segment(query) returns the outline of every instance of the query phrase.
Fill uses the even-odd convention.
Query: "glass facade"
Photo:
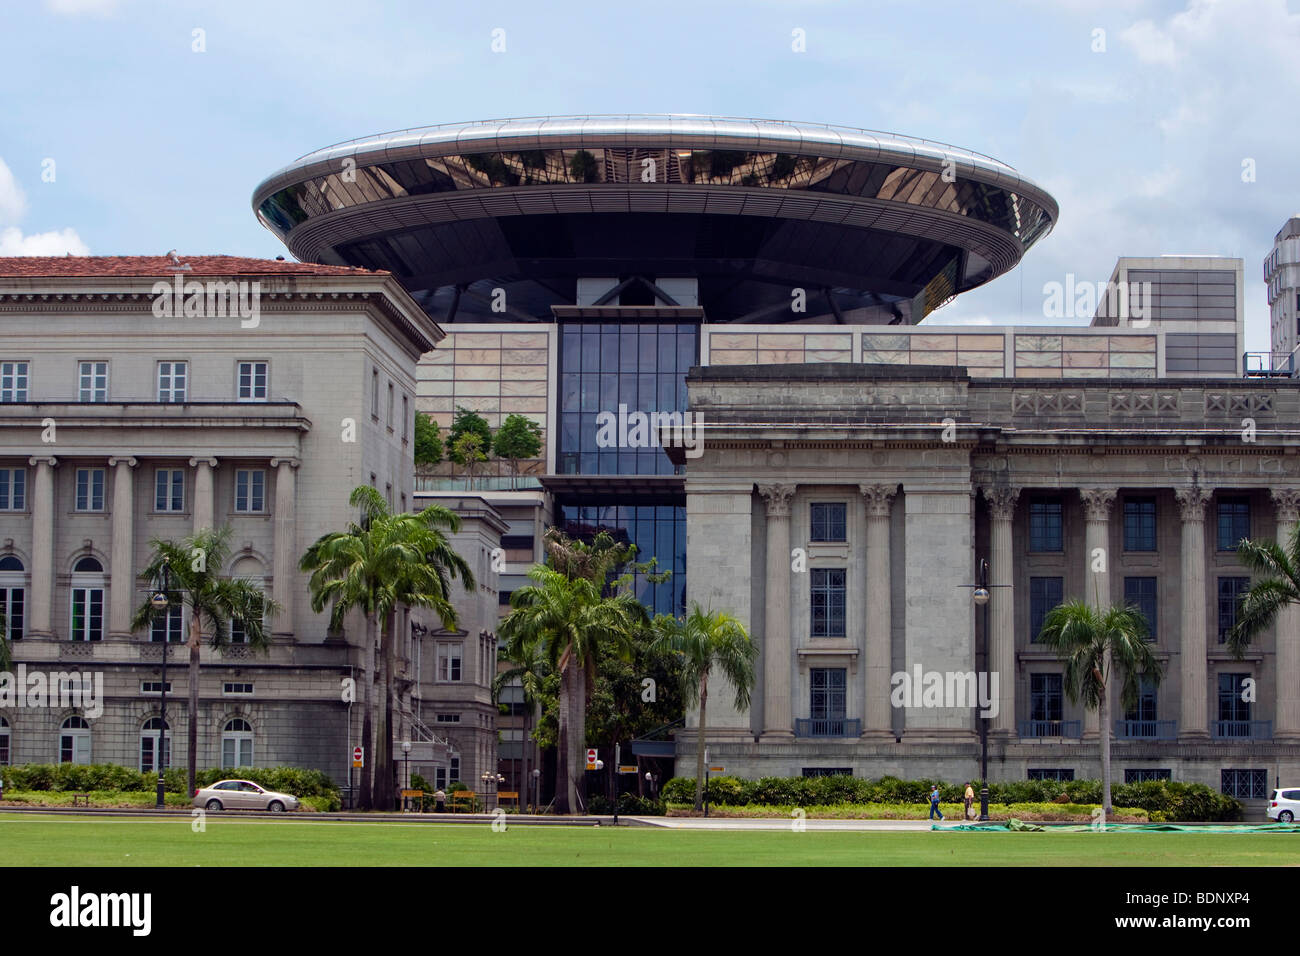
[[[656,573],[671,569],[672,577],[658,585],[637,574],[634,583],[636,596],[651,612],[680,615],[685,612],[686,562],[686,516],[684,506],[620,504],[616,505],[564,506],[559,509],[563,530],[571,537],[588,539],[601,530],[608,531],[616,540],[634,543],[638,549],[637,561],[646,561],[653,557],[657,559]]]
[[[685,373],[697,362],[698,326],[691,324],[625,324],[573,323],[561,327],[560,388],[559,406],[560,422],[557,469],[560,474],[674,474],[679,472],[659,446],[659,424],[681,420],[665,418],[686,409]]]

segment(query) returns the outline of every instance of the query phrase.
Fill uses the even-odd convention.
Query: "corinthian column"
[[[296,471],[300,464],[297,458],[272,458],[270,464],[277,469],[274,523],[273,558],[273,599],[281,606],[272,633],[291,635],[294,629],[294,580],[297,562],[295,529]]]
[[[987,666],[989,672],[998,675],[997,713],[990,720],[989,733],[1011,735],[1015,729],[1015,663],[1012,525],[1020,487],[985,487],[981,489],[989,508],[990,522],[990,632],[986,637],[989,648]]]
[[[133,470],[137,463],[134,457],[110,457],[107,464],[114,469],[114,481],[111,527],[111,546],[110,571],[111,575],[109,637],[129,638],[133,596],[135,592],[133,566],[133,513],[134,493]]]
[[[865,693],[865,718],[862,737],[893,737],[890,698],[891,691],[892,633],[890,522],[891,504],[898,485],[874,485],[863,483],[858,486],[866,504],[866,574]]]
[[[1113,488],[1089,488],[1079,490],[1085,511],[1085,572],[1083,578],[1086,603],[1097,609],[1108,608],[1111,603],[1109,568],[1111,562],[1109,524],[1110,514],[1118,490]],[[1099,735],[1099,716],[1096,710],[1085,710],[1084,721],[1084,737],[1095,738]]]
[[[29,598],[27,636],[48,638],[52,636],[52,623],[54,492],[54,470],[58,459],[51,457],[30,457],[29,464],[36,469],[33,485],[32,506],[33,537],[31,579],[31,594]]]
[[[766,602],[763,649],[765,689],[764,697],[763,736],[780,739],[793,737],[790,683],[791,664],[790,613],[790,500],[797,487],[792,484],[760,484],[759,491],[767,501],[767,519]]]
[[[1285,605],[1279,612],[1275,625],[1275,660],[1276,664],[1275,689],[1274,739],[1293,740],[1300,738],[1300,609],[1293,605]],[[1300,518],[1300,489],[1273,489],[1271,493],[1277,514],[1276,540],[1285,550]]]
[[[1182,518],[1181,547],[1181,621],[1180,674],[1181,678],[1180,737],[1193,738],[1208,738],[1207,709],[1207,641],[1204,522],[1205,506],[1211,495],[1210,489],[1194,485],[1175,490]]]

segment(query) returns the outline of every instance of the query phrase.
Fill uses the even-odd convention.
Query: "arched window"
[[[19,558],[11,554],[0,558],[0,610],[5,622],[5,636],[11,640],[23,639],[25,620],[25,590],[26,578],[24,566]]]
[[[63,721],[60,732],[60,762],[66,763],[91,764],[91,735],[90,726],[84,717],[72,716]]]
[[[102,564],[95,557],[86,556],[76,561],[71,578],[70,638],[74,641],[101,641],[104,635],[104,578]]]
[[[8,722],[4,717],[0,717],[0,765],[8,765],[10,762],[10,726]]]
[[[140,747],[140,772],[156,772],[159,768],[156,760],[159,752],[159,737],[162,736],[162,765],[164,769],[170,765],[170,728],[164,724],[161,718],[155,717],[146,720],[141,729],[139,741]]]
[[[248,721],[241,718],[232,718],[225,724],[222,734],[222,768],[229,769],[254,766],[254,745],[252,728]]]

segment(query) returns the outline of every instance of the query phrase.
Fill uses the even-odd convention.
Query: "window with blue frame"
[[[1218,578],[1218,640],[1220,644],[1226,643],[1228,633],[1237,623],[1240,610],[1240,603],[1250,588],[1250,577],[1233,576]]]
[[[1149,497],[1126,498],[1124,502],[1123,525],[1124,550],[1135,552],[1152,552],[1157,550],[1156,517],[1156,499]]]
[[[1030,501],[1029,514],[1030,552],[1063,552],[1063,528],[1062,505],[1059,500],[1047,499],[1036,499]]]
[[[846,542],[846,504],[841,502],[815,502],[810,505],[810,541],[815,542]]]
[[[1249,499],[1245,497],[1224,497],[1217,500],[1217,551],[1235,551],[1239,542],[1243,539],[1250,537],[1250,508]]]
[[[1031,721],[1061,721],[1063,717],[1063,678],[1061,674],[1031,674]]]
[[[654,573],[673,572],[666,581],[655,583],[640,572],[634,576],[633,587],[637,599],[654,613],[679,615],[685,612],[686,562],[686,519],[684,507],[669,505],[630,504],[564,505],[559,509],[562,530],[571,537],[588,541],[603,529],[616,539],[637,545],[637,562],[656,561]]]
[[[1038,641],[1046,615],[1054,608],[1061,604],[1063,599],[1063,577],[1030,577],[1030,642],[1034,644]]]
[[[1157,578],[1149,576],[1124,577],[1124,603],[1137,607],[1146,621],[1148,629],[1147,641],[1157,640],[1157,625],[1158,599]]]
[[[810,571],[811,595],[811,637],[846,637],[846,569],[834,569],[814,569]]]

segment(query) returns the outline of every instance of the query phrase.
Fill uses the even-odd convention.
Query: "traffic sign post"
[[[364,748],[360,746],[355,746],[352,752],[352,764],[353,768],[362,768],[364,765]]]
[[[596,764],[598,757],[598,752],[596,748],[590,748],[586,750],[586,770],[591,771],[596,770]]]

